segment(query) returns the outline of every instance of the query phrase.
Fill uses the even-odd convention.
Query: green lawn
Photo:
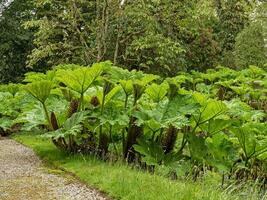
[[[219,199],[223,200],[246,199],[256,199],[255,195],[246,193],[237,195],[237,196],[229,194],[221,190],[207,182],[197,182],[195,183],[183,181],[172,181],[166,178],[156,175],[154,175],[133,169],[128,166],[118,163],[114,164],[101,161],[92,157],[79,155],[73,156],[65,154],[54,147],[52,143],[36,134],[19,134],[12,137],[19,142],[31,148],[44,160],[49,164],[75,174],[81,180],[91,186],[99,189],[115,199],[130,200],[189,200],[193,199],[206,200],[215,200]]]

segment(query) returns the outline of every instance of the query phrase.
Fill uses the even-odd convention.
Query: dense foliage
[[[11,2],[10,6],[1,9],[0,21],[1,25],[0,44],[0,73],[2,82],[14,81],[17,77],[21,77],[26,68],[31,70],[44,71],[52,66],[64,63],[71,63],[81,65],[90,65],[96,62],[110,60],[117,65],[130,69],[139,69],[148,73],[158,74],[162,76],[175,76],[178,71],[186,71],[193,70],[204,71],[208,68],[214,68],[220,64],[227,67],[236,68],[243,68],[249,65],[263,66],[266,62],[266,11],[267,2],[252,0],[193,0],[189,1],[157,0],[146,1],[142,0],[131,1],[127,0],[78,0],[56,1],[38,0],[34,1],[16,0],[1,0],[0,7],[6,2]]]
[[[94,64],[90,67],[83,67],[75,65],[60,65],[46,73],[27,73],[23,85],[15,84],[2,85],[0,94],[1,100],[1,124],[2,134],[7,134],[13,131],[40,129],[44,131],[43,137],[50,138],[57,147],[63,151],[74,153],[79,152],[98,155],[100,158],[113,160],[122,159],[130,163],[134,163],[153,172],[159,170],[174,177],[187,176],[196,179],[209,170],[219,173],[223,178],[236,179],[256,180],[260,183],[266,183],[267,163],[267,126],[266,122],[267,104],[267,72],[260,68],[252,66],[241,71],[237,71],[222,67],[202,73],[194,71],[190,73],[181,73],[172,78],[162,78],[158,76],[137,71],[128,71],[114,66],[109,62]]]
[[[49,0],[0,0],[0,82],[4,84],[0,86],[0,135],[5,136],[15,132],[40,130],[44,139],[51,141],[61,151],[65,153],[93,154],[101,159],[114,161],[121,160],[150,172],[163,174],[174,179],[185,177],[195,180],[202,177],[209,171],[222,177],[222,185],[233,180],[253,180],[258,185],[265,187],[267,182],[267,64],[267,40],[266,1],[254,0],[148,0],[67,0],[63,1]]]
[[[0,1],[0,58],[0,82],[16,82],[20,81],[22,75],[27,71],[26,64],[27,57],[30,53],[33,47],[32,40],[33,42],[33,32],[30,30],[25,30],[22,26],[23,23],[27,21],[32,19],[33,13],[31,13],[32,5],[28,0],[17,0],[12,2],[8,8],[2,7],[6,1]]]

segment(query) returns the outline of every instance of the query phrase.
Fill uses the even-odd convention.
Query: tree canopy
[[[54,1],[38,0],[34,1],[18,0],[11,1],[1,1],[1,11],[0,22],[2,30],[0,34],[0,76],[2,82],[15,81],[27,70],[42,71],[62,63],[70,64],[89,65],[95,62],[109,60],[119,66],[130,69],[137,69],[156,74],[172,76],[176,75],[178,71],[196,70],[201,71],[221,65],[233,68],[241,68],[246,65],[255,64],[262,66],[266,63],[266,26],[264,22],[266,18],[266,2],[253,0],[194,0],[190,1],[156,0],[147,1],[143,0],[130,1],[126,0],[80,0]],[[255,31],[255,25],[261,33]]]

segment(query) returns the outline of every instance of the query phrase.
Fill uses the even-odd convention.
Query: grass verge
[[[147,173],[133,169],[126,165],[118,163],[108,163],[89,156],[77,155],[68,155],[60,151],[49,141],[36,134],[18,134],[12,136],[13,139],[33,149],[39,157],[47,162],[47,163],[71,173],[90,186],[96,188],[105,193],[110,197],[114,199],[129,200],[209,200],[222,200],[255,199],[255,195],[244,193],[245,194],[240,193],[236,195],[231,195],[223,191],[216,186],[203,181],[197,182],[172,181],[164,177]]]

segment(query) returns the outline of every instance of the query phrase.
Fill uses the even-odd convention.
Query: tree
[[[88,55],[90,51],[88,45],[84,40],[84,36],[83,35],[86,30],[82,31],[85,27],[82,19],[76,15],[78,15],[77,5],[75,1],[46,1],[40,0],[35,2],[34,6],[35,6],[37,10],[35,16],[37,17],[28,21],[25,25],[28,29],[34,28],[38,30],[34,33],[34,43],[35,47],[29,56],[29,66],[34,67],[44,66],[49,67],[59,64],[64,63],[71,63],[88,64],[89,60]]]
[[[248,15],[247,9],[248,3],[250,6],[250,1],[230,0],[214,0],[215,4],[217,13],[219,19],[218,30],[219,38],[221,42],[221,64],[228,67],[233,67],[234,65],[234,59],[233,52],[236,39],[238,33],[242,31],[248,23],[249,18]]]
[[[32,6],[31,1],[25,0],[16,0],[12,2],[11,1],[9,6],[1,8],[2,12],[0,15],[0,25],[1,29],[0,36],[0,82],[19,81],[25,72],[27,71],[26,66],[27,55],[28,55],[33,47],[32,42],[33,37],[32,30],[26,30],[21,26],[25,21],[32,18],[32,11],[31,13]]]
[[[61,63],[71,63],[87,65],[97,61],[107,60],[111,60],[119,65],[128,67],[131,69],[142,69],[150,72],[168,74],[174,74],[179,70],[185,70],[183,41],[179,39],[179,32],[184,32],[189,25],[185,20],[191,17],[191,14],[196,4],[193,2],[187,3],[186,1],[178,2],[169,1],[149,2],[144,2],[143,0],[133,1],[123,1],[119,2],[115,0],[95,1],[77,1],[69,0],[64,2],[58,1],[48,1],[40,0],[35,3],[37,10],[37,19],[27,23],[27,27],[34,27],[38,29],[35,35],[34,43],[36,47],[31,53],[29,62],[30,66],[37,66],[43,64],[50,66]]]
[[[234,0],[195,0],[189,1],[183,0],[179,1],[167,0],[150,1],[140,0],[133,1],[117,0],[74,0],[58,1],[36,0],[33,5],[34,10],[33,15],[25,25],[31,33],[34,28],[34,48],[28,57],[28,65],[36,69],[46,69],[59,64],[70,63],[82,65],[90,65],[95,62],[110,60],[117,65],[131,70],[136,69],[167,76],[174,76],[178,71],[195,70],[203,71],[209,68],[214,68],[219,64],[234,67],[234,49],[237,35],[249,24],[249,17],[255,6],[251,0],[244,1]]]
[[[264,38],[264,30],[260,22],[254,22],[249,26],[245,28],[242,32],[238,34],[236,41],[234,54],[235,58],[235,63],[238,68],[242,68],[246,67],[250,65],[262,66],[267,63],[266,44]]]
[[[187,58],[188,68],[193,70],[193,69],[201,71],[203,71],[209,68],[215,67],[218,64],[219,60],[220,50],[221,52],[220,44],[217,39],[215,34],[214,33],[213,28],[200,28],[199,32],[198,33],[195,37],[193,41],[189,44],[189,50],[187,53]]]

